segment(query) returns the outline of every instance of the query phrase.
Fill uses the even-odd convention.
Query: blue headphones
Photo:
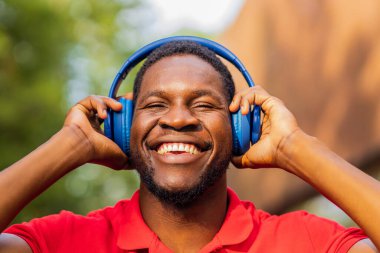
[[[193,41],[205,47],[232,63],[242,74],[250,87],[254,87],[254,82],[245,68],[238,58],[233,53],[223,46],[213,41],[207,39],[191,36],[175,36],[154,41],[138,50],[127,59],[117,74],[113,82],[109,93],[109,97],[116,98],[117,92],[121,84],[131,69],[143,60],[155,49],[169,42],[176,41]],[[231,114],[231,121],[233,140],[233,155],[243,155],[250,148],[250,142],[256,143],[260,136],[260,107],[254,106],[253,110],[246,115],[242,115],[239,111]],[[132,123],[133,111],[133,101],[123,98],[118,101],[123,104],[120,112],[109,110],[107,119],[105,120],[104,129],[105,135],[112,140],[129,156],[130,154],[130,132]]]

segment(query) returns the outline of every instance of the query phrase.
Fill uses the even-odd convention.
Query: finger
[[[117,111],[121,110],[122,106],[119,102],[114,99],[108,97],[92,95],[84,99],[77,103],[83,108],[85,113],[89,116],[90,112],[94,111],[98,114],[99,118],[103,119],[107,118],[107,108],[111,108],[113,110]]]
[[[116,98],[118,101],[122,98],[129,100],[133,100],[133,94],[134,93],[130,92],[128,93],[127,93],[121,96],[116,97]]]
[[[82,100],[77,103],[77,106],[89,117],[94,115],[94,112],[100,114],[104,107],[105,109],[106,107],[103,101],[99,99],[95,96],[89,96]]]
[[[232,156],[231,159],[232,164],[237,168],[241,169],[242,167],[243,169],[242,164],[242,159],[243,155],[239,156]]]
[[[97,113],[98,118],[103,119],[105,119],[107,117],[107,113],[106,111],[107,107],[104,101],[99,97],[95,96],[91,96],[90,99],[90,101],[92,108],[95,108]]]
[[[248,151],[244,154],[240,156],[233,156],[230,161],[238,168],[249,168],[253,169],[270,168],[276,167],[274,158],[273,147],[272,143],[270,138],[262,138],[256,143],[252,145]]]
[[[118,101],[115,99],[109,97],[105,97],[101,96],[100,98],[106,103],[107,108],[109,108],[115,111],[120,111],[122,108],[122,104]]]
[[[99,126],[100,126],[102,123],[103,125],[104,119],[100,118],[97,114],[96,117],[96,119]]]
[[[271,98],[272,96],[259,86],[256,86],[252,88],[249,93],[248,93],[243,97],[246,97],[248,100],[250,104],[252,104],[262,106],[266,99]]]
[[[241,112],[244,116],[245,115],[249,113],[250,109],[250,105],[249,100],[245,97],[244,96],[241,100],[241,106],[240,104]]]
[[[247,151],[246,153],[240,156],[232,156],[231,161],[235,166],[236,167],[241,169],[244,168],[249,168],[253,169],[258,167],[250,158],[251,154],[248,153],[251,151]]]
[[[237,95],[234,95],[232,102],[230,104],[229,109],[231,112],[235,112],[239,109],[240,105],[241,97],[239,94],[235,94]]]
[[[268,95],[269,97],[269,94],[259,86],[255,86],[248,89],[243,93],[241,94],[242,96],[242,98],[247,98],[250,104],[253,105],[255,104],[255,96],[257,96],[259,94],[264,95]]]
[[[133,100],[133,92],[129,92],[125,94],[124,97],[125,98],[131,100]]]
[[[270,111],[272,108],[276,107],[281,108],[284,106],[282,101],[276,97],[272,96],[262,88],[259,86],[254,86],[250,91],[250,93],[247,93],[244,97],[243,95],[242,100],[247,99],[250,105],[256,105],[261,106],[263,111],[266,112]]]
[[[250,89],[245,89],[241,91],[240,91],[235,94],[231,103],[230,104],[229,108],[231,112],[236,112],[241,106],[241,101],[242,99],[248,91]]]
[[[232,112],[236,112],[240,107],[241,109],[242,102],[241,102],[244,97],[252,97],[255,91],[256,87],[260,87],[259,86],[255,86],[249,88],[243,89],[239,91],[235,94],[233,99],[230,105],[230,111]],[[253,101],[251,100],[247,100],[251,103],[249,104],[253,104]],[[246,104],[245,101],[244,104]],[[246,114],[249,112],[245,113]],[[249,107],[248,108],[249,110]]]

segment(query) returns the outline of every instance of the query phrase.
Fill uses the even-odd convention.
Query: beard
[[[162,203],[173,207],[177,209],[184,209],[190,206],[209,188],[215,184],[226,172],[230,159],[231,155],[225,154],[221,154],[217,157],[221,157],[216,161],[212,162],[210,166],[204,171],[195,184],[185,189],[177,190],[170,190],[158,184],[154,179],[155,170],[152,166],[145,162],[139,153],[131,151],[131,161],[134,168],[138,171],[141,181],[154,196]]]

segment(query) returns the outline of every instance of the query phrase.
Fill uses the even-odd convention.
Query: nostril
[[[184,106],[175,106],[175,109],[174,107],[170,109],[167,113],[160,118],[158,123],[162,128],[169,129],[173,129],[177,131],[192,131],[196,130],[199,126],[200,125],[200,121],[195,117],[194,116],[188,108]]]
[[[172,130],[183,132],[194,131],[198,131],[202,128],[201,127],[200,125],[179,125],[181,126],[176,125],[160,124],[160,125],[163,129],[167,129]]]

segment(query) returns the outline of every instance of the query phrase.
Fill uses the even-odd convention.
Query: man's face
[[[231,155],[232,139],[227,97],[224,94],[221,75],[208,63],[194,55],[182,55],[163,58],[151,66],[145,73],[137,100],[135,102],[135,109],[131,132],[131,159],[139,172],[143,181],[151,191],[166,192],[163,194],[181,193],[181,198],[186,199],[186,193],[193,191],[192,195],[199,195],[217,180],[226,171]],[[197,196],[192,196],[187,202],[194,200]],[[169,202],[172,200],[163,200]]]

